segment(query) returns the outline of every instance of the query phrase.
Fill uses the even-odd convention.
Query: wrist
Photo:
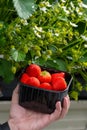
[[[19,130],[18,127],[17,123],[12,119],[9,119],[8,123],[10,130]]]

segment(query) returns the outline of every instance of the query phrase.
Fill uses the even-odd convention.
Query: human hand
[[[40,130],[44,128],[48,125],[56,120],[58,120],[64,118],[67,113],[70,106],[70,100],[68,95],[64,98],[63,105],[63,107],[61,107],[61,103],[59,101],[56,103],[56,107],[55,111],[51,114],[48,114],[38,113],[24,108],[19,105],[18,100],[19,99],[18,88],[20,86],[17,86],[13,93],[10,112],[10,117],[8,121],[8,123],[10,127],[11,130]]]

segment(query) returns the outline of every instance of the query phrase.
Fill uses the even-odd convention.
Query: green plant
[[[87,78],[87,70],[86,72],[87,66],[87,5],[85,4],[80,0],[68,1],[70,0],[64,1],[60,0],[60,2],[49,3],[48,1],[38,1],[37,4],[37,8],[33,13],[28,19],[23,19],[19,17],[16,16],[14,20],[11,20],[10,24],[7,22],[0,22],[0,36],[1,34],[0,43],[0,53],[2,58],[0,58],[0,75],[6,80],[11,80],[15,74],[20,69],[31,63],[36,63],[40,65],[49,67],[60,70],[66,71],[72,74],[73,78],[73,85],[72,90],[70,94],[70,96],[77,100],[78,98],[79,92],[83,90],[83,89],[87,90],[87,84],[83,87],[81,83],[77,80],[76,75],[79,71],[80,76],[81,75],[85,82],[86,82]],[[7,67],[9,67],[10,76],[8,76]]]

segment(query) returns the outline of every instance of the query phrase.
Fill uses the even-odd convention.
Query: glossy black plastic
[[[61,105],[63,101],[63,99],[67,94],[70,86],[72,82],[72,76],[68,73],[64,72],[65,74],[65,79],[67,83],[67,88],[63,91],[59,91],[47,90],[38,88],[33,86],[29,86],[22,83],[18,83],[20,84],[19,91],[19,104],[24,107],[34,111],[45,113],[49,113],[49,114],[53,112],[55,109],[55,105],[57,101],[61,101]],[[52,73],[61,72],[61,71],[50,69],[46,68],[42,68],[43,70],[47,70],[48,71],[52,74]]]

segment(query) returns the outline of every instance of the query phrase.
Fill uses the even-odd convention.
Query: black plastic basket
[[[55,110],[55,105],[57,101],[61,101],[62,104],[63,99],[68,93],[68,91],[72,81],[72,76],[68,73],[64,72],[65,74],[65,79],[67,83],[67,88],[63,91],[59,91],[47,90],[39,88],[33,86],[33,87],[28,85],[22,84],[24,83],[19,83],[19,104],[24,107],[37,112],[48,113],[50,114],[51,113]],[[41,68],[44,70],[46,70],[50,72],[51,73],[61,72],[61,71],[45,68]]]

